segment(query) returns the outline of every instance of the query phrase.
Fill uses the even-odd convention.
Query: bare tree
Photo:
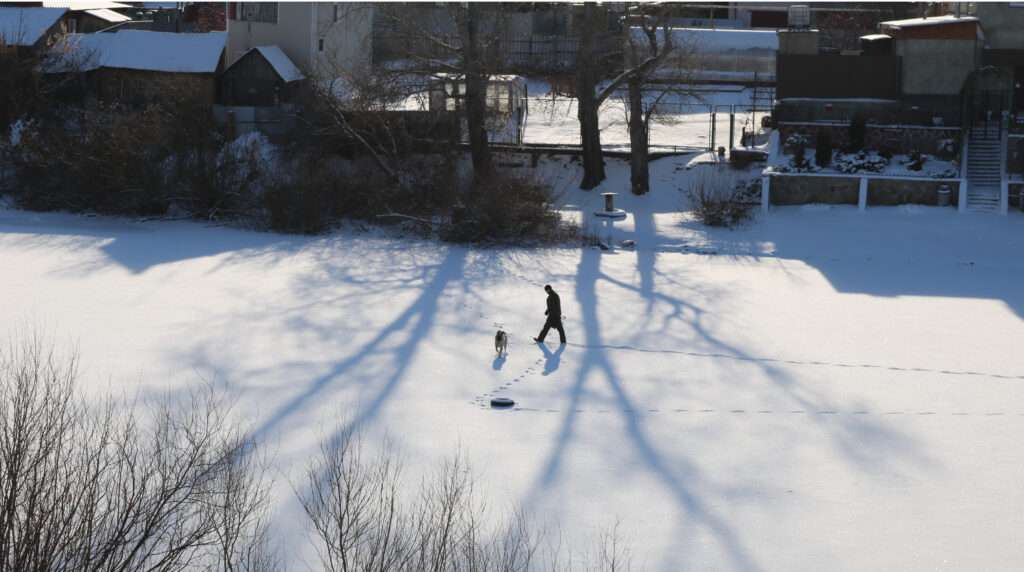
[[[631,103],[630,124],[631,149],[642,148],[643,154],[633,156],[633,188],[644,193],[649,185],[646,181],[646,132],[649,116],[643,109],[642,88],[651,76],[666,63],[675,50],[668,26],[668,7],[657,7],[654,19],[641,15],[639,19],[639,35],[634,35],[630,30],[628,14],[624,27],[626,38],[617,41],[618,48],[610,48],[609,35],[606,31],[609,16],[606,8],[591,2],[585,2],[583,9],[577,65],[577,92],[584,172],[580,187],[589,190],[600,184],[605,178],[600,139],[599,112],[601,105],[625,84],[629,90]],[[618,56],[622,55],[623,45],[627,46],[622,69],[601,86],[602,78],[611,71]]]
[[[386,445],[380,454],[367,459],[357,434],[346,432],[334,442],[323,444],[320,457],[309,467],[304,491],[298,494],[313,527],[321,560],[330,572],[371,571],[418,571],[495,570],[501,572],[525,572],[535,565],[539,538],[522,512],[514,512],[504,525],[492,531],[486,524],[487,514],[476,496],[472,473],[461,456],[456,455],[422,481],[417,495],[402,494],[404,482],[401,465],[392,447]]]
[[[628,111],[627,116],[630,141],[631,190],[633,194],[645,194],[650,190],[649,167],[649,138],[651,119],[659,115],[663,99],[674,96],[690,97],[687,81],[695,61],[693,42],[679,41],[669,26],[670,9],[663,5],[654,5],[650,7],[633,6],[633,11],[638,17],[629,19],[626,40],[625,62],[630,72],[626,78]],[[655,76],[664,71],[670,71],[669,83],[662,84],[651,93],[648,88]],[[653,97],[645,98],[645,92]]]
[[[465,120],[475,178],[481,181],[492,173],[493,168],[486,127],[487,112],[486,101],[488,80],[495,67],[497,39],[493,31],[498,28],[503,8],[499,5],[484,5],[477,3],[443,5],[394,3],[372,5],[373,21],[378,30],[374,38],[375,51],[386,54],[387,61],[375,62],[371,69],[332,59],[329,53],[317,73],[319,80],[313,86],[327,105],[331,122],[372,156],[380,168],[397,181],[401,179],[391,159],[401,134],[380,122],[384,111],[399,110],[413,96],[425,97],[428,91],[439,76],[459,86],[450,96],[456,101],[455,112]],[[344,8],[347,17],[354,17],[355,11],[368,10],[366,6],[355,5]],[[371,129],[362,129],[352,118],[359,114],[365,126],[372,125]]]
[[[98,407],[89,405],[75,392],[76,358],[62,359],[35,335],[13,344],[0,355],[0,517],[0,571],[44,570],[49,571],[206,570],[215,571],[259,571],[277,568],[265,534],[265,485],[248,454],[254,445],[229,423],[224,407],[208,392],[195,393],[178,405],[165,400],[144,420],[135,415],[131,402],[109,399]]]

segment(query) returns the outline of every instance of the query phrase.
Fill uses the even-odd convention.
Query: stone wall
[[[835,204],[848,204],[857,205],[859,194],[859,178],[851,177],[807,176],[796,176],[772,175],[770,183],[770,201],[772,205],[792,205],[816,203]]]
[[[948,186],[951,192],[950,205],[955,206],[958,202],[959,183],[939,181],[924,179],[920,180],[906,179],[887,179],[873,178],[868,180],[867,205],[872,206],[890,206],[904,204],[938,205],[938,191],[944,185]]]
[[[936,156],[944,160],[954,159],[959,153],[961,134],[960,128],[941,128],[914,126],[901,126],[891,127],[868,124],[865,136],[865,148],[897,154],[908,154],[913,150]],[[830,133],[834,148],[843,149],[849,147],[849,123],[782,123],[777,126],[779,131],[780,141],[784,143],[792,133],[799,133],[809,137],[809,149],[813,150],[818,131],[826,131]],[[952,146],[945,144],[952,140]]]
[[[817,176],[776,174],[771,176],[770,187],[770,201],[772,205],[793,205],[819,203],[826,204],[843,204],[858,205],[860,177],[854,176]],[[928,179],[906,179],[868,178],[867,206],[891,206],[905,204],[938,205],[938,192],[942,186],[948,186],[950,190],[950,207],[956,207],[958,200],[959,182]],[[1024,182],[1019,187],[1024,191]],[[1011,205],[1017,199],[1011,198]]]

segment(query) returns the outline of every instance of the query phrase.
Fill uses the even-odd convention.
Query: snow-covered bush
[[[691,209],[701,222],[709,226],[734,226],[751,216],[757,192],[751,182],[740,179],[730,172],[717,169],[710,169],[701,172],[695,178],[688,192]]]
[[[802,133],[794,132],[787,137],[784,143],[784,149],[790,152],[794,151],[798,148],[802,148],[806,149],[810,142],[810,138]]]
[[[881,172],[888,165],[889,160],[881,155],[873,151],[868,152],[863,150],[856,153],[838,153],[833,163],[835,169],[843,173]]]

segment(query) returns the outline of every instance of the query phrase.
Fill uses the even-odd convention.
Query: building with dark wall
[[[239,106],[272,106],[292,101],[295,97],[300,83],[305,77],[278,46],[260,46],[250,50],[228,67],[221,77],[221,102],[226,105]]]
[[[980,21],[985,33],[984,46],[982,60],[985,65],[997,68],[1005,79],[1009,105],[1015,113],[1024,113],[1024,3],[977,3],[976,8],[976,15]]]

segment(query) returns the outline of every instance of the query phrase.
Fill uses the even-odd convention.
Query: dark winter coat
[[[553,322],[560,322],[562,314],[559,295],[552,290],[548,295],[547,300],[547,309],[544,314],[548,316],[548,321]]]

